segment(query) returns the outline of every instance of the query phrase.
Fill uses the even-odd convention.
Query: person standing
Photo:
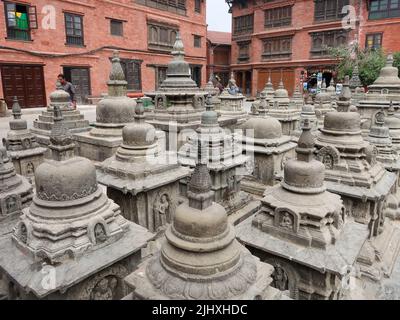
[[[61,83],[62,89],[68,93],[70,97],[70,101],[73,108],[76,109],[76,106],[75,89],[73,85],[64,78],[66,77],[62,74],[59,74],[58,77],[58,81]]]

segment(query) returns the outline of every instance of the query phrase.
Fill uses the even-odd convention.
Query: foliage
[[[337,78],[342,81],[347,74],[351,77],[355,65],[358,65],[360,79],[364,86],[367,86],[373,83],[379,75],[380,69],[385,65],[386,57],[382,50],[362,50],[356,46],[343,46],[335,48],[329,48],[328,50],[329,54],[339,61],[337,68]],[[400,56],[396,60],[400,63]]]
[[[393,65],[399,69],[399,76],[400,74],[400,52],[395,52],[393,55],[394,60],[394,64]]]

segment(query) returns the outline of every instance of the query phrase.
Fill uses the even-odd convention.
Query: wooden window
[[[160,51],[171,52],[172,49],[175,42],[178,29],[171,26],[150,22],[152,23],[148,23],[148,48],[154,50]]]
[[[349,0],[315,0],[315,20],[318,21],[335,20],[339,20],[345,16],[345,14],[342,14],[342,10],[344,6],[349,5]]]
[[[128,91],[135,92],[141,92],[142,90],[141,77],[141,66],[142,60],[131,59],[127,59],[121,58],[123,59],[120,59],[121,66],[124,72],[125,78],[127,82],[127,87]]]
[[[331,31],[327,31],[321,32],[311,33],[312,42],[311,55],[314,56],[324,56],[328,55],[328,48],[341,46],[346,44],[348,40],[348,34],[346,30],[333,30]]]
[[[250,49],[250,42],[241,42],[243,43],[238,43],[239,54],[238,55],[238,62],[248,62],[250,57],[249,51]]]
[[[65,13],[65,17],[66,39],[66,44],[71,45],[83,46],[84,44],[83,23],[83,16],[75,14],[69,13]]]
[[[201,13],[201,0],[195,0],[195,7],[194,9],[196,13]]]
[[[195,35],[194,36],[194,47],[197,48],[201,48],[201,36]]]
[[[161,10],[179,14],[182,15],[186,15],[186,0],[134,0],[136,3]]]
[[[382,33],[377,33],[373,34],[367,34],[366,37],[366,48],[369,49],[380,49],[382,45]]]
[[[265,59],[290,58],[292,53],[292,37],[275,37],[277,38],[272,38],[264,40],[263,43],[263,51],[262,58]]]
[[[38,28],[36,8],[37,7],[33,6],[25,5],[12,2],[5,2],[5,11],[7,34],[7,38],[17,40],[31,40],[30,30]]]
[[[163,81],[166,79],[167,75],[167,67],[165,66],[156,66],[156,73],[155,71],[156,77],[156,90],[158,90]]]
[[[251,15],[247,15],[234,18],[233,22],[234,24],[234,35],[245,34],[251,33],[253,32],[254,20],[254,16],[252,13]]]
[[[118,36],[123,36],[123,21],[117,20],[115,19],[111,19],[110,22],[110,31],[111,35]]]
[[[285,6],[287,7],[282,7],[270,9],[265,11],[265,27],[268,28],[287,26],[291,24],[291,17],[292,7],[290,6]]]
[[[383,19],[387,18],[400,17],[400,0],[372,0],[370,4],[369,17],[369,19]]]

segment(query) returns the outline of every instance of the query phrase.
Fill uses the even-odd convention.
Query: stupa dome
[[[396,118],[394,108],[392,103],[389,108],[387,113],[387,117],[385,117],[385,126],[386,126],[390,129],[400,129],[400,118],[397,117]]]
[[[329,112],[325,115],[324,122],[324,126],[322,130],[328,132],[328,131],[332,132],[345,133],[357,133],[361,131],[360,127],[361,123],[360,114],[356,112]]]
[[[201,123],[204,127],[204,125],[209,126],[217,126],[218,124],[218,113],[213,109],[213,105],[211,100],[212,98],[211,94],[208,94],[207,98],[206,99],[206,111],[204,111],[201,115]]]
[[[69,93],[62,89],[61,83],[58,80],[56,83],[56,90],[51,93],[49,97],[50,101],[50,107],[59,106],[62,108],[68,107],[70,102],[70,97]]]
[[[144,121],[144,108],[142,103],[143,102],[139,100],[135,109],[136,113],[135,117],[136,121],[131,123],[124,127],[122,132],[123,140],[123,144],[126,146],[148,146],[154,144],[156,140],[156,132],[155,127],[149,124]]]
[[[274,95],[275,100],[276,98],[280,99],[285,98],[289,98],[289,96],[288,92],[284,87],[282,80],[281,80],[277,90],[275,90]]]
[[[297,158],[289,160],[284,167],[284,179],[281,186],[287,190],[299,193],[319,193],[325,191],[324,180],[325,166],[321,162],[316,160],[313,157],[314,143],[314,138],[310,131],[311,129],[308,119],[305,119],[303,127],[303,131],[298,141],[298,147],[296,148]]]
[[[255,117],[251,118],[244,123],[242,127],[246,135],[246,130],[254,129],[254,139],[276,139],[282,137],[282,128],[281,123],[277,119],[270,117]]]
[[[382,68],[379,76],[375,81],[371,87],[373,87],[376,85],[383,85],[383,86],[388,84],[393,85],[400,85],[400,79],[398,75],[399,69],[393,66],[393,57],[392,55],[388,55],[385,67]]]

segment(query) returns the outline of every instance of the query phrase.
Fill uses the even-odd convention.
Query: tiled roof
[[[231,33],[229,32],[211,31],[207,31],[207,38],[211,43],[216,44],[222,44],[231,45]]]

